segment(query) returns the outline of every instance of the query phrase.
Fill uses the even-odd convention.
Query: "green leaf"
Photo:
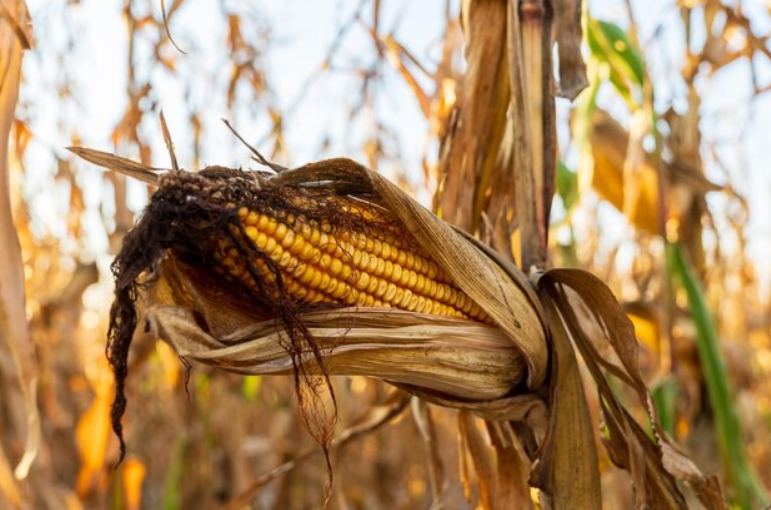
[[[709,398],[715,414],[717,442],[735,504],[744,510],[749,510],[768,504],[770,498],[748,462],[740,420],[733,403],[733,396],[729,383],[728,372],[720,348],[717,330],[713,317],[707,305],[703,291],[692,267],[678,244],[668,244],[667,249],[667,264],[669,273],[677,278],[687,294],[691,317],[697,330],[697,347]]]
[[[570,170],[561,160],[558,161],[556,182],[557,186],[557,191],[564,205],[566,212],[569,212],[578,201],[579,197],[578,180],[577,174]]]
[[[679,388],[676,380],[672,377],[668,377],[657,384],[652,391],[652,395],[661,426],[671,437],[675,438],[676,412],[676,405]]]
[[[604,66],[607,73],[607,77],[614,86],[619,94],[628,102],[633,109],[640,104],[645,76],[645,66],[643,56],[628,37],[623,29],[614,24],[589,18],[587,25],[587,41],[592,57]]]
[[[174,447],[174,453],[172,462],[166,476],[162,510],[180,510],[181,494],[180,488],[184,469],[184,461],[187,444],[187,438],[184,434],[177,438]]]

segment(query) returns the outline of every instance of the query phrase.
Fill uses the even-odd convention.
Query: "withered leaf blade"
[[[468,67],[460,84],[458,99],[453,111],[448,117],[447,133],[440,151],[439,173],[442,180],[438,196],[438,211],[442,218],[463,230],[473,232],[476,228],[486,195],[496,173],[496,160],[505,129],[509,98],[509,88],[506,57],[506,2],[497,0],[477,0],[462,3],[463,28],[466,36],[466,54]]]
[[[80,147],[68,147],[67,149],[76,155],[87,161],[103,168],[115,171],[119,173],[149,184],[158,185],[160,177],[158,173],[168,171],[168,169],[154,168],[108,153],[96,150]]]
[[[610,434],[606,441],[611,459],[620,466],[632,472],[638,484],[644,481],[646,503],[653,509],[687,509],[685,500],[675,482],[675,478],[688,482],[698,497],[710,509],[721,510],[727,508],[718,480],[701,473],[695,465],[677,449],[660,425],[654,404],[639,370],[637,358],[639,348],[631,322],[610,290],[600,279],[588,272],[575,269],[556,269],[545,272],[538,285],[547,292],[561,315],[599,390],[602,401],[604,418]],[[655,442],[649,436],[611,389],[601,367],[609,368],[594,346],[604,343],[616,354],[624,371],[619,379],[635,393],[655,432]],[[587,338],[586,327],[577,316],[564,287],[572,289],[585,303],[602,334],[599,338]]]
[[[556,92],[558,96],[572,100],[576,98],[581,91],[588,86],[586,67],[581,51],[582,37],[581,10],[581,0],[551,0],[552,8],[555,17],[559,62],[559,86]]]
[[[551,500],[554,509],[567,508],[600,510],[602,506],[598,457],[595,445],[593,429],[574,350],[560,317],[559,306],[543,291],[541,296],[550,319],[552,346],[553,352],[551,377],[550,404],[551,417],[539,458],[534,467],[530,483],[541,489]]]
[[[13,473],[18,480],[26,478],[39,450],[41,438],[40,421],[36,400],[38,371],[36,355],[27,320],[24,270],[19,239],[14,225],[10,193],[8,155],[7,150],[2,150],[0,164],[0,262],[0,343],[4,344],[3,351],[10,350],[24,403],[11,411],[11,424],[20,438],[26,438],[22,457]],[[13,123],[21,78],[23,51],[30,46],[30,23],[26,5],[23,0],[4,1],[0,7],[0,142],[7,148]]]

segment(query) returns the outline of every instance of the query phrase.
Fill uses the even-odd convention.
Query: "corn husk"
[[[258,175],[261,187],[294,187],[325,186],[334,192],[368,201],[393,213],[412,233],[422,249],[490,316],[496,327],[473,321],[388,309],[345,308],[300,313],[299,319],[309,328],[323,351],[329,374],[373,376],[460,401],[485,401],[509,395],[520,382],[537,389],[545,379],[548,355],[539,302],[523,274],[482,245],[443,222],[386,179],[345,158],[317,163],[271,176]],[[229,304],[227,291],[209,280],[203,287],[194,285],[202,276],[190,277],[192,269],[169,263],[163,264],[160,282],[146,302],[146,317],[154,332],[178,351],[180,355],[238,372],[256,374],[285,374],[293,371],[291,358],[282,348],[282,327],[275,321],[242,313],[238,304]],[[79,150],[79,154],[100,165],[123,170],[146,181],[157,182],[157,172],[140,170],[137,164],[94,151]],[[207,319],[203,326],[194,317],[195,310]],[[313,355],[308,352],[304,363]]]

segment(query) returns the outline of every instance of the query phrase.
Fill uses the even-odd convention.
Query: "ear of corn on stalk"
[[[446,399],[476,403],[506,396],[524,383],[536,388],[545,378],[547,350],[538,302],[521,273],[470,238],[462,236],[381,177],[348,160],[332,160],[275,175],[213,167],[197,172],[170,171],[162,174],[104,153],[76,148],[77,153],[95,163],[122,171],[158,186],[144,214],[127,238],[113,265],[117,295],[112,309],[107,353],[117,380],[112,424],[120,437],[125,401],[128,350],[138,321],[137,299],[146,296],[148,325],[182,355],[244,373],[294,373],[298,382],[315,374],[372,375]]]

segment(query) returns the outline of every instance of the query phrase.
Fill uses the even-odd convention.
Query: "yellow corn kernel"
[[[256,291],[259,287],[251,275],[259,276],[268,285],[277,285],[273,272],[279,270],[283,284],[283,291],[295,300],[305,303],[336,303],[347,306],[388,307],[428,314],[469,318],[489,322],[489,318],[474,301],[457,288],[435,261],[408,248],[393,234],[397,231],[385,229],[367,233],[344,231],[326,221],[308,221],[304,216],[270,211],[257,212],[246,207],[239,207],[236,212],[246,239],[269,260],[269,264],[257,257],[249,264],[242,260],[243,255],[226,240],[220,240],[215,258],[232,277],[239,279]],[[278,297],[278,287],[267,291]]]

